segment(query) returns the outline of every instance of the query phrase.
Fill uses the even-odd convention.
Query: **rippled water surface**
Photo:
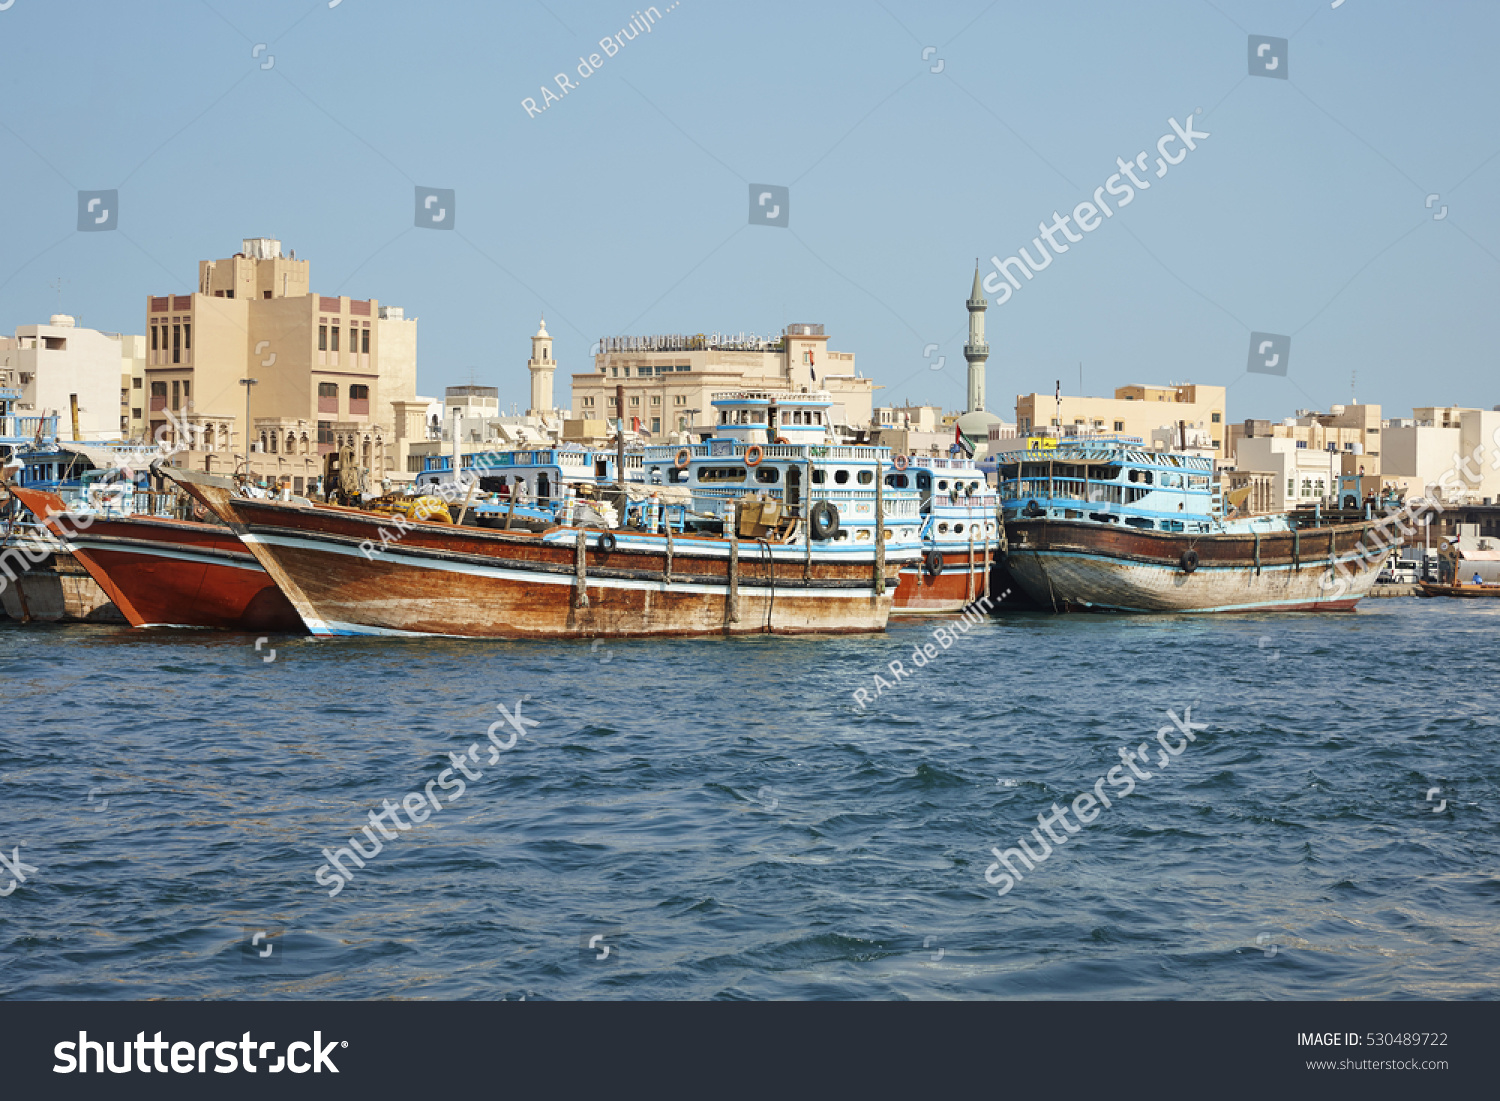
[[[0,852],[29,866],[0,906],[0,997],[70,998],[1490,998],[1500,974],[1497,784],[1500,601],[1367,600],[1354,615],[1170,619],[1018,616],[978,624],[919,670],[910,657],[935,624],[903,624],[878,637],[577,643],[268,639],[91,627],[0,627]],[[1054,803],[1066,805],[1190,705],[1197,739],[1140,783],[1024,876],[1003,898],[985,878],[993,846],[1012,847]],[[314,875],[375,812],[447,775],[438,813],[396,834],[334,898]],[[487,748],[514,735],[496,708],[521,699],[527,734],[504,752]],[[473,747],[471,779],[459,797],[450,757]]]

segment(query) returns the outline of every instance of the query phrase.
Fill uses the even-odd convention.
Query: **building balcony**
[[[966,357],[988,357],[990,350],[988,343],[972,344],[966,343],[964,347],[964,353]]]
[[[0,416],[0,444],[15,445],[30,443],[39,438],[44,443],[54,443],[57,437],[58,415],[48,416]]]

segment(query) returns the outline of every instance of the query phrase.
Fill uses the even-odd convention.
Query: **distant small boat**
[[[249,632],[306,633],[299,615],[234,532],[224,525],[141,515],[86,514],[87,526],[67,522],[72,515],[66,502],[53,492],[12,485],[8,489],[56,536],[71,548],[73,555],[133,627],[168,626],[210,628]]]
[[[1435,597],[1442,596],[1460,598],[1491,598],[1500,597],[1500,584],[1486,584],[1476,585],[1472,583],[1460,584],[1447,584],[1423,581],[1418,583],[1423,597]]]

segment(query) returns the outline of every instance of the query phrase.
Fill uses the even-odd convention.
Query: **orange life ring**
[[[909,458],[904,454],[897,454],[893,460],[893,466],[898,471],[903,471],[907,469],[909,465]]]
[[[754,467],[759,465],[763,459],[764,453],[762,447],[757,444],[752,444],[745,450],[744,461],[748,467]]]
[[[789,445],[790,441],[784,436],[778,436],[774,442],[778,445]]]
[[[689,464],[691,457],[691,453],[688,448],[684,447],[678,450],[675,457],[675,466],[679,469],[686,468]]]

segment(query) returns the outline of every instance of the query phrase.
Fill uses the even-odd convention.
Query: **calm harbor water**
[[[1369,600],[1354,615],[1199,618],[1004,617],[978,624],[919,670],[910,657],[936,625],[901,624],[879,637],[568,643],[270,639],[88,627],[0,626],[0,854],[23,861],[24,883],[1,867],[0,998],[1494,998],[1500,983],[1499,601]],[[1197,738],[999,897],[984,872],[1055,803],[1066,805],[1190,705]],[[315,873],[388,799],[394,807],[446,774],[441,809],[394,834],[334,898]],[[502,753],[485,735],[514,736],[501,713],[521,698],[524,736]],[[450,756],[475,745],[460,796]]]

